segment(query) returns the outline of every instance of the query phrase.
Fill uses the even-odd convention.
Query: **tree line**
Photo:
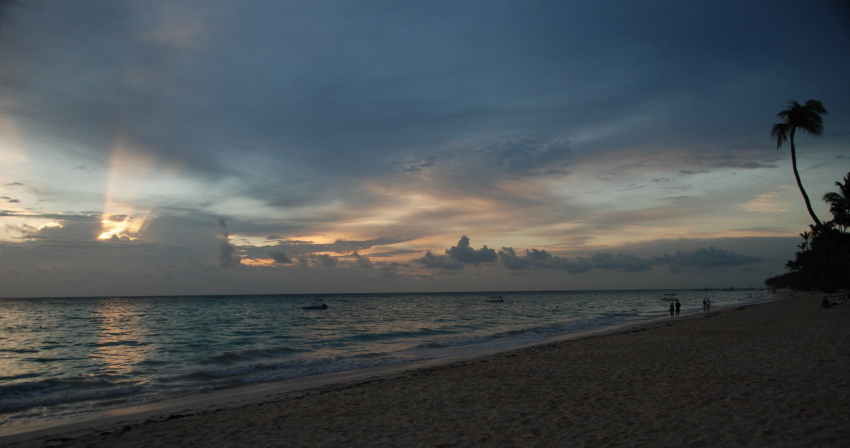
[[[845,259],[850,253],[850,201],[850,172],[842,180],[835,183],[839,191],[824,193],[823,200],[829,204],[832,220],[809,226],[809,230],[799,234],[802,239],[793,258],[784,265],[789,272],[766,279],[765,284],[771,288],[789,288],[801,290],[812,290],[833,291],[850,286],[850,278]]]

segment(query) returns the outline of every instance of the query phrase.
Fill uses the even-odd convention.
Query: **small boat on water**
[[[322,301],[324,300],[320,298],[316,298],[318,299],[315,299],[312,305],[307,306],[303,306],[302,309],[309,310],[314,310],[327,309],[328,305]]]

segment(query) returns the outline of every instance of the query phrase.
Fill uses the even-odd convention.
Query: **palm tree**
[[[831,237],[830,232],[819,219],[812,208],[811,202],[802,184],[797,166],[794,139],[797,128],[814,136],[820,136],[824,130],[821,114],[828,114],[820,101],[809,99],[803,106],[792,99],[788,104],[788,108],[779,112],[777,116],[785,120],[772,126],[771,135],[777,142],[778,150],[786,140],[790,143],[792,166],[798,187],[804,199],[807,210],[816,225],[813,229],[814,235],[821,231],[827,243],[838,255],[840,260],[844,265],[845,272],[850,270],[850,257],[842,251],[837,243]]]
[[[830,212],[833,216],[833,222],[843,228],[850,227],[850,172],[843,179],[844,183],[836,182],[835,183],[839,190],[838,192],[831,192],[827,193],[823,196],[823,200],[830,204]]]
[[[792,166],[798,187],[804,199],[808,212],[818,227],[822,226],[811,205],[810,200],[802,184],[797,166],[794,139],[795,133],[798,128],[814,136],[820,136],[823,131],[823,126],[821,114],[828,114],[819,100],[807,100],[804,106],[791,99],[788,105],[788,109],[783,110],[776,115],[785,121],[774,125],[771,131],[771,136],[776,138],[778,150],[784,141],[790,142]]]
[[[793,271],[797,270],[797,263],[794,261],[796,260],[790,260],[786,262],[785,267],[788,271]]]
[[[812,235],[813,234],[811,232],[805,231],[805,232],[798,234],[805,240],[801,244],[797,246],[799,248],[805,252],[808,248],[809,239]]]

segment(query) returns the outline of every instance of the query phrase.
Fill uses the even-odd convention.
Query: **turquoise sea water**
[[[702,300],[708,298],[718,308],[768,300],[765,291],[666,290],[662,291],[601,291],[393,294],[359,294],[322,296],[329,307],[324,310],[304,310],[316,296],[231,296],[0,299],[0,434],[15,432],[16,427],[54,419],[254,383],[422,359],[454,356],[542,341],[555,336],[666,316],[671,297],[680,299],[683,314],[702,312]]]

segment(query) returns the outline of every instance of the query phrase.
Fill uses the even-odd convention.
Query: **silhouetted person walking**
[[[678,317],[680,313],[680,307],[681,307],[680,303],[677,298],[677,300],[675,302],[675,313],[676,317]]]
[[[674,317],[675,307],[674,309],[674,305],[671,301],[669,308],[670,318]]]

